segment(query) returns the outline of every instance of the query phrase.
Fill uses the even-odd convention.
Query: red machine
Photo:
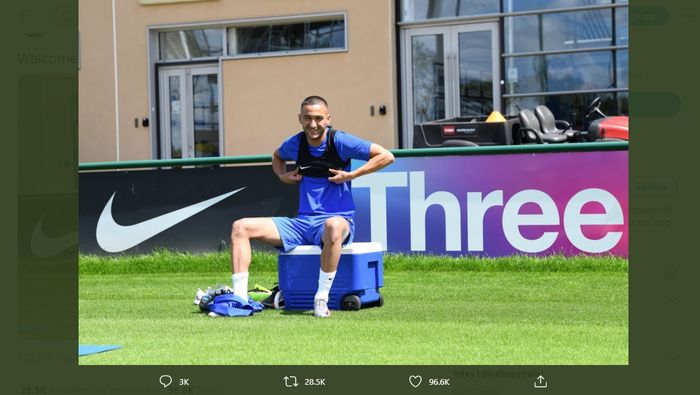
[[[590,141],[603,140],[629,140],[629,116],[617,116],[607,117],[600,109],[601,100],[598,96],[587,108],[585,117],[590,119],[594,114],[602,117],[592,121],[589,125],[586,140]]]

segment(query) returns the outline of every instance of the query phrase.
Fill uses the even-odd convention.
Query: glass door
[[[405,97],[403,102],[404,110],[404,128],[403,135],[406,147],[412,147],[414,125],[435,120],[459,117],[487,116],[494,110],[500,110],[500,71],[498,59],[498,26],[495,22],[462,25],[406,29],[403,36],[404,54],[402,66]]]
[[[500,87],[497,34],[497,23],[481,23],[459,26],[455,28],[456,46],[458,74],[457,82],[457,107],[455,111],[456,116],[467,117],[489,115],[494,109],[499,109]]]
[[[211,157],[220,155],[219,105],[218,67],[209,67],[207,68],[198,68],[192,70],[189,80],[191,91],[192,114],[191,137],[193,144],[191,154],[194,157]]]
[[[405,48],[406,58],[404,63],[405,89],[409,103],[408,110],[404,112],[410,120],[407,125],[420,123],[447,118],[449,111],[447,106],[449,102],[446,72],[447,57],[446,44],[449,28],[439,27],[441,28],[430,28],[412,29],[406,37],[405,42]],[[412,141],[412,137],[406,141]]]
[[[203,67],[199,66],[164,68],[159,69],[160,83],[160,129],[162,157],[174,159],[217,156],[221,155],[222,136],[219,123],[219,86],[218,67],[214,66]]]
[[[176,159],[183,158],[183,150],[188,144],[183,128],[187,125],[187,118],[183,108],[187,108],[186,98],[185,72],[181,69],[168,69],[166,70],[161,70],[160,80],[161,84],[160,101],[161,115],[160,119],[161,147],[161,151],[164,158],[169,158]]]

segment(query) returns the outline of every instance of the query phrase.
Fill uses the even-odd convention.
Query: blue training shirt
[[[300,183],[299,215],[302,216],[331,214],[346,217],[353,217],[355,208],[351,191],[351,182],[336,184],[325,178],[303,177]],[[342,131],[335,131],[334,140],[338,154],[344,162],[350,159],[369,160],[371,142]],[[298,156],[300,138],[306,138],[303,131],[286,139],[281,145],[278,150],[280,158],[286,161],[296,161]],[[308,145],[310,153],[313,157],[320,157],[326,148],[326,137],[318,147]],[[343,170],[350,171],[350,164]]]

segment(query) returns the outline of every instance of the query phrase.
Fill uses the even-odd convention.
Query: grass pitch
[[[315,319],[310,312],[289,312],[281,310],[266,310],[251,317],[235,318],[211,318],[201,313],[192,302],[196,288],[230,283],[228,254],[191,255],[161,252],[145,256],[114,258],[80,257],[79,304],[79,344],[118,344],[124,347],[120,350],[80,357],[79,364],[174,365],[248,365],[253,364],[316,365],[374,364],[423,365],[446,364],[453,365],[628,364],[628,260],[609,257],[516,257],[488,259],[385,255],[385,306],[355,312],[335,311],[330,319]],[[272,286],[277,280],[275,254],[255,252],[249,285]]]

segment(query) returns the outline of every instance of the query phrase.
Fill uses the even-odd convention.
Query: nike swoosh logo
[[[112,215],[112,204],[116,191],[111,197],[105,206],[98,220],[96,231],[96,237],[98,245],[105,251],[113,253],[122,252],[139,244],[194,215],[225,199],[230,196],[244,189],[245,187],[218,196],[151,219],[133,225],[123,226],[116,223]]]
[[[43,225],[44,217],[41,217],[38,222],[34,227],[30,241],[30,248],[32,252],[36,257],[45,258],[53,256],[77,244],[78,240],[78,236],[77,232],[74,232],[57,237],[47,237],[43,229]]]
[[[300,171],[301,170],[304,170],[309,168],[312,166],[299,166]]]

